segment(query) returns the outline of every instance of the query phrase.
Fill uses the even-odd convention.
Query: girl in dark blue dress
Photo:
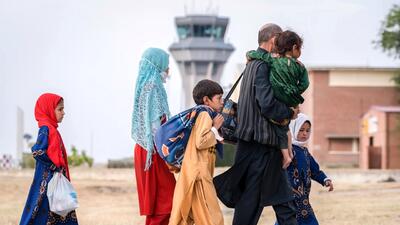
[[[311,187],[311,180],[314,180],[324,186],[329,188],[329,192],[333,190],[333,183],[325,174],[320,168],[318,164],[308,150],[306,146],[311,132],[311,121],[305,114],[299,113],[297,119],[291,121],[289,126],[292,137],[292,142],[294,158],[287,170],[289,180],[291,184],[295,196],[295,200],[297,207],[296,220],[297,218],[298,225],[319,225],[310,203],[309,198]]]
[[[58,125],[62,120],[64,115],[64,107],[63,98],[57,95],[47,93],[40,96],[36,103],[35,110],[35,117],[38,122],[39,128],[37,141],[32,148],[32,154],[36,162],[35,172],[33,180],[20,222],[20,225],[58,225],[62,224],[67,225],[77,225],[78,223],[75,211],[71,212],[64,217],[58,215],[50,211],[47,195],[47,186],[55,171],[62,171],[67,178],[70,180],[66,151],[60,134],[57,129]]]

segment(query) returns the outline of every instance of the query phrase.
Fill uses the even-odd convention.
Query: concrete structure
[[[400,169],[400,106],[372,106],[368,112],[364,115],[360,124],[360,168],[365,169]]]
[[[192,107],[194,104],[192,97],[192,91],[195,84],[202,79],[210,79],[219,82],[223,71],[224,66],[232,52],[234,51],[234,47],[230,44],[225,42],[224,38],[229,19],[224,17],[220,17],[213,15],[187,15],[187,16],[175,18],[179,41],[171,45],[169,50],[177,63],[182,77],[182,83],[184,91],[185,103],[184,108]]]
[[[17,107],[17,110],[16,115],[17,119],[16,124],[17,124],[16,141],[16,158],[15,164],[18,168],[22,161],[22,156],[24,148],[24,114],[23,110],[19,107]]]
[[[308,68],[309,73],[310,85],[306,92],[304,93],[305,101],[301,108],[302,111],[310,116],[313,120],[312,131],[309,147],[310,150],[320,163],[325,164],[343,164],[358,165],[359,161],[359,151],[360,145],[359,126],[360,120],[367,111],[374,105],[390,106],[398,104],[397,98],[398,94],[394,83],[391,79],[395,73],[396,68],[357,68],[328,67],[324,68]]]

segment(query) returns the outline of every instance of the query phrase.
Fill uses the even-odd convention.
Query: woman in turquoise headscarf
[[[172,200],[176,181],[173,175],[169,170],[165,163],[156,152],[154,144],[154,134],[157,129],[170,115],[168,105],[166,92],[163,83],[165,83],[169,69],[169,55],[163,50],[156,48],[148,48],[143,54],[139,66],[139,71],[136,83],[133,113],[132,118],[132,137],[136,144],[134,150],[134,161],[140,212],[141,215],[146,215],[146,225],[168,224],[169,219],[172,206]]]

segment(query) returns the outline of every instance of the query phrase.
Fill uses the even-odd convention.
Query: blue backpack
[[[212,110],[208,107],[203,105],[199,105],[184,111],[176,115],[171,118],[165,123],[159,127],[155,135],[154,139],[156,148],[158,153],[162,159],[168,163],[168,164],[178,168],[181,168],[185,150],[194,124],[198,115],[203,111],[207,111],[212,119],[218,114]],[[220,155],[222,155],[222,144],[217,145],[217,150]]]

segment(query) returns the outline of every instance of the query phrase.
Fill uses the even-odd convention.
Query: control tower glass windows
[[[192,25],[178,25],[177,28],[177,32],[180,40],[181,39],[185,39],[191,37],[212,37],[218,39],[223,39],[225,34],[226,26],[220,25],[209,25],[199,24],[196,24]]]
[[[223,39],[225,31],[225,27],[223,26],[216,26],[213,30],[213,37],[221,39]]]
[[[195,25],[193,26],[194,30],[194,37],[211,37],[212,33],[212,29],[211,25]]]
[[[225,31],[225,27],[223,26],[202,25],[201,25],[193,25],[193,36],[196,37],[212,37],[220,39],[224,39],[223,38]]]
[[[190,27],[187,25],[180,25],[176,27],[178,28],[177,29],[178,35],[180,39],[184,39],[188,37],[192,36],[191,33]]]

